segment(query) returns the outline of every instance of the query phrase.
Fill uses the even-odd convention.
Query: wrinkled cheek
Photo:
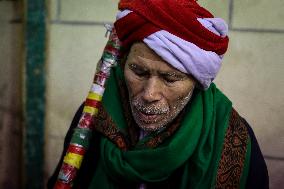
[[[131,82],[127,81],[126,80],[126,84],[129,96],[131,99],[133,96],[133,90],[131,86],[133,86],[133,84]]]
[[[128,92],[130,100],[130,101],[134,102],[132,101],[137,101],[142,102],[143,90],[141,89],[138,88],[140,87],[129,87],[128,90]],[[140,84],[135,84],[138,85]]]
[[[179,113],[186,105],[189,101],[191,97],[190,93],[189,95],[188,95],[184,97],[179,97],[176,101],[176,103],[172,104],[171,109],[171,115],[175,115]]]
[[[128,92],[130,99],[132,99],[139,95],[139,91],[141,91],[141,83],[135,81],[129,80],[128,81],[126,77],[126,84],[128,91]]]

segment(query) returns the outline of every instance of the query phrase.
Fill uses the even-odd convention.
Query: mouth
[[[149,105],[144,104],[137,100],[131,103],[132,115],[133,113],[134,118],[138,124],[145,125],[145,126],[148,125],[147,127],[153,124],[155,125],[159,123],[167,116],[169,112],[169,108],[167,105],[163,104],[147,104]]]
[[[148,124],[155,123],[159,122],[161,120],[163,116],[163,114],[159,114],[147,113],[142,111],[136,110],[136,114],[139,120],[144,123]]]

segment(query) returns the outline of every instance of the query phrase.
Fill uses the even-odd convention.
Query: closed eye
[[[142,76],[147,76],[149,75],[149,71],[146,69],[142,67],[137,65],[138,64],[129,64],[128,67],[129,65],[129,69],[133,71],[135,75],[136,74],[137,76],[144,77]]]
[[[162,73],[160,74],[164,81],[168,83],[173,83],[175,82],[184,80],[186,77],[186,76],[179,74],[172,72],[174,73]]]
[[[164,80],[169,83],[173,83],[180,80],[177,79],[175,78],[164,77]]]

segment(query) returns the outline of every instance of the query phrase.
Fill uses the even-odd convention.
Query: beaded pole
[[[94,122],[94,117],[98,116],[98,111],[101,104],[103,94],[105,89],[105,85],[110,73],[110,69],[116,65],[119,59],[120,51],[120,43],[115,31],[113,27],[109,39],[105,47],[101,60],[98,65],[97,68],[93,83],[84,104],[84,108],[78,124],[74,131],[71,141],[68,147],[67,152],[63,160],[63,163],[58,176],[54,189],[71,189],[78,170],[79,170],[85,153],[89,146],[90,140],[92,133]],[[108,31],[110,31],[111,27],[107,27]]]

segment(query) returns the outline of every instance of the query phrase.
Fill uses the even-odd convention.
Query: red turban
[[[219,36],[205,28],[196,18],[213,18],[213,16],[210,12],[198,5],[195,0],[121,0],[119,4],[119,9],[122,10],[127,9],[133,11],[126,17],[120,19],[115,22],[115,27],[119,38],[124,46],[129,47],[134,41],[141,41],[147,36],[160,30],[165,30],[172,34],[192,43],[205,50],[214,52],[219,55],[223,55],[226,51],[228,46],[228,37]]]

